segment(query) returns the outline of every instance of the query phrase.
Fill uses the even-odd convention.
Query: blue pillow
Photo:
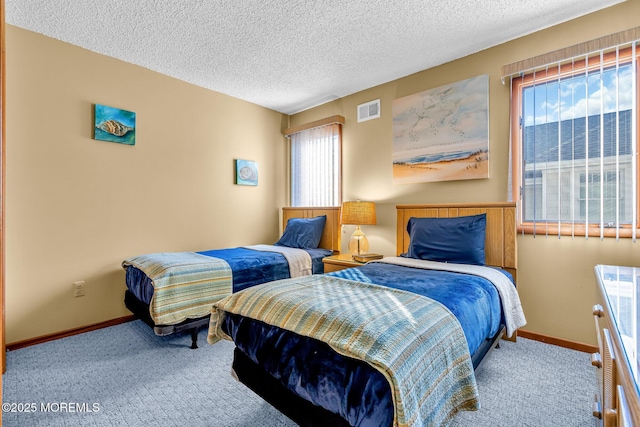
[[[286,227],[282,236],[274,245],[305,249],[313,249],[317,248],[320,242],[326,220],[326,215],[310,218],[292,218],[287,221]]]
[[[446,218],[419,218],[411,217],[407,225],[410,241],[407,257],[434,261],[464,264],[485,265],[486,214]]]

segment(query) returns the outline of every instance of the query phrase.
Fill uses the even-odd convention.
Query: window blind
[[[331,121],[327,124],[319,124],[315,122],[311,126],[305,125],[301,128],[297,128],[293,133],[286,135],[291,138],[291,206],[339,206],[341,202],[340,197],[341,158],[341,122],[333,120],[322,120],[321,122]]]
[[[636,161],[637,147],[637,45],[640,34],[639,27],[609,37],[529,60],[503,67],[503,75],[512,79],[511,95],[518,105],[512,105],[512,137],[518,135],[519,156],[517,165],[511,168],[517,175],[518,189],[514,185],[513,197],[520,199],[520,223],[530,225],[532,234],[548,234],[551,227],[558,235],[582,233],[588,238],[595,226],[601,239],[607,236],[621,237],[621,230],[635,241],[637,226],[637,186],[638,174]],[[610,41],[623,39],[623,43],[565,58],[567,53],[586,49]],[[541,58],[549,58],[562,57],[557,61],[539,65]],[[509,74],[518,69],[517,75]]]

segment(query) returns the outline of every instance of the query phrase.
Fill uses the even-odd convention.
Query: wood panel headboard
[[[409,235],[406,230],[408,221],[412,217],[422,218],[427,217],[453,217],[473,215],[485,213],[487,218],[485,250],[486,265],[500,267],[510,272],[516,281],[517,259],[516,234],[516,210],[515,203],[505,202],[504,203],[436,204],[410,205],[397,205],[397,242],[396,255],[407,252],[409,245]]]
[[[326,221],[319,247],[325,249],[331,250],[335,253],[339,253],[341,244],[340,211],[340,207],[283,207],[282,224],[282,229],[285,229],[287,222],[290,218],[311,218],[322,215],[326,215]]]

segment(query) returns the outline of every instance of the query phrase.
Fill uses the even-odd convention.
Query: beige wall
[[[123,304],[125,274],[120,265],[124,258],[148,252],[198,250],[275,241],[278,237],[280,208],[287,203],[285,178],[286,142],[280,131],[288,117],[269,110],[12,26],[7,26],[6,279],[6,339],[9,343],[129,315]],[[94,102],[137,112],[137,139],[135,147],[92,140]],[[234,158],[257,160],[259,169],[258,187],[234,186]],[[86,280],[86,296],[72,298],[72,282]]]
[[[378,225],[362,227],[369,238],[372,251],[391,255],[395,254],[395,205],[401,203],[507,201],[509,126],[509,85],[503,85],[500,79],[500,69],[502,65],[640,25],[640,0],[628,0],[622,4],[431,69],[357,93],[290,117],[292,126],[339,113],[345,117],[343,148],[343,200],[371,200],[377,203]],[[392,103],[394,99],[482,74],[488,74],[490,79],[490,179],[398,185],[392,183],[391,157],[392,153]],[[595,297],[594,265],[600,263],[640,266],[640,246],[629,241],[570,238],[520,236],[518,240],[519,250],[519,288],[528,322],[526,330],[559,338],[592,344],[596,342],[591,310]],[[356,105],[381,98],[381,118],[357,124]],[[354,228],[344,226],[342,242],[345,246]]]
[[[6,340],[10,343],[130,314],[123,306],[124,272],[119,266],[124,258],[146,252],[196,250],[272,241],[277,238],[279,208],[287,203],[286,143],[280,131],[289,124],[287,116],[11,26],[7,26]],[[640,0],[628,0],[622,4],[485,51],[335,101],[292,116],[290,126],[337,114],[346,116],[344,131],[343,194],[345,201],[357,198],[377,201],[379,225],[364,227],[374,252],[395,254],[395,204],[402,203],[506,201],[509,129],[509,87],[500,83],[500,65],[640,25]],[[391,107],[393,99],[482,74],[490,75],[490,178],[483,180],[393,185],[391,167],[392,140]],[[628,240],[568,239],[519,236],[519,287],[529,324],[524,329],[564,339],[596,344],[590,311],[595,297],[593,267],[596,263],[640,265],[640,248]],[[137,112],[137,142],[135,147],[92,140],[92,106],[95,102]],[[258,188],[233,185],[233,158],[258,160],[260,177]],[[382,118],[357,124],[356,105],[378,98],[382,101]],[[72,298],[72,282],[86,280],[86,297]],[[345,225],[343,243],[345,247],[353,228]]]

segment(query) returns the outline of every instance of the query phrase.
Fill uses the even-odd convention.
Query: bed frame
[[[287,221],[292,218],[312,218],[317,216],[326,215],[326,221],[322,236],[319,244],[319,248],[331,250],[335,253],[340,253],[341,240],[340,207],[282,207],[282,232],[286,227]]]
[[[517,257],[516,234],[516,210],[515,203],[506,202],[504,203],[441,204],[417,205],[397,205],[397,234],[396,255],[407,252],[409,245],[409,235],[407,231],[407,223],[411,217],[423,218],[428,217],[453,217],[475,215],[485,213],[487,217],[485,249],[486,265],[499,267],[511,273],[517,284]]]
[[[286,228],[287,221],[291,218],[311,218],[322,215],[326,215],[326,221],[322,236],[319,244],[319,248],[332,250],[335,254],[340,251],[341,238],[340,221],[340,207],[297,207],[295,208],[287,207],[282,208],[282,231]],[[173,325],[156,325],[150,315],[149,309],[149,305],[139,300],[128,290],[126,290],[124,302],[126,307],[137,317],[153,328],[155,334],[159,336],[164,336],[176,333],[190,332],[192,341],[190,349],[198,349],[197,340],[198,332],[201,327],[208,325],[209,321],[209,316],[205,316],[197,319],[188,319],[180,323]]]
[[[476,203],[468,204],[397,205],[397,232],[396,255],[407,252],[409,243],[409,236],[406,229],[410,217],[455,217],[486,213],[487,217],[485,250],[486,264],[502,268],[512,274],[515,282],[517,276],[516,219],[515,203]],[[264,371],[246,355],[236,348],[234,352],[233,370],[238,379],[266,401],[301,426],[349,426],[347,422],[336,414],[315,405],[302,398],[289,390],[278,381]],[[499,345],[499,340],[503,337],[506,328],[502,327],[495,336],[485,341],[471,358],[475,372],[479,371],[490,352]],[[515,340],[515,332],[512,339]]]

